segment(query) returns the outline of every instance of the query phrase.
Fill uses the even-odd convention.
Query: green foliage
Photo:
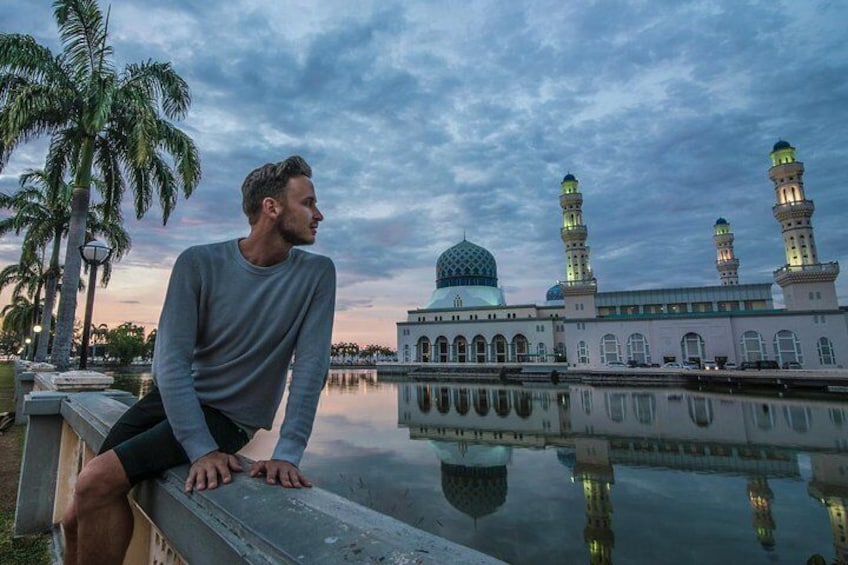
[[[109,357],[115,360],[121,365],[129,365],[135,357],[143,356],[145,352],[145,328],[134,324],[130,322],[125,322],[116,328],[109,330],[106,335],[106,350]]]
[[[57,56],[29,35],[0,33],[0,172],[17,146],[43,135],[51,138],[44,171],[52,179],[63,179],[68,172],[74,178],[59,308],[51,360],[60,368],[66,368],[69,359],[81,266],[78,248],[84,243],[93,172],[99,175],[104,218],[120,218],[121,200],[127,187],[132,193],[136,217],[142,217],[155,201],[159,203],[165,224],[181,193],[186,199],[197,186],[200,176],[199,155],[192,139],[171,122],[185,117],[191,103],[188,86],[168,63],[150,61],[128,65],[120,72],[116,69],[112,47],[108,44],[108,23],[96,0],[54,0],[54,14],[63,48]]]

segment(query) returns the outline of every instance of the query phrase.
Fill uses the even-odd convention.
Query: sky
[[[712,227],[719,216],[732,224],[741,283],[773,282],[772,272],[786,263],[779,226],[771,212],[776,197],[768,173],[771,147],[780,139],[790,141],[806,168],[805,191],[817,206],[813,219],[820,261],[847,263],[845,150],[848,142],[848,3],[840,1],[468,1],[408,1],[116,0],[111,4],[110,37],[118,66],[150,59],[170,62],[191,87],[193,106],[179,126],[195,139],[201,156],[202,182],[189,200],[181,199],[166,226],[155,207],[139,222],[126,205],[126,226],[132,238],[132,252],[114,267],[110,286],[97,289],[94,322],[114,325],[127,321],[155,328],[171,267],[179,252],[191,245],[245,236],[249,231],[240,206],[240,184],[252,168],[299,153],[312,165],[319,204],[325,217],[311,251],[331,256],[339,273],[334,340],[396,346],[396,322],[405,319],[408,310],[425,306],[434,287],[438,254],[465,238],[493,252],[508,305],[543,303],[547,289],[566,276],[558,191],[565,173],[579,178],[592,265],[600,291],[718,285]],[[57,53],[61,47],[49,0],[0,0],[0,33],[28,33]],[[46,144],[38,140],[19,148],[0,175],[0,191],[12,192],[22,171],[43,166]],[[0,239],[0,267],[18,260],[19,239]],[[840,304],[848,304],[848,275],[836,280]],[[776,304],[782,303],[779,287],[773,286]]]

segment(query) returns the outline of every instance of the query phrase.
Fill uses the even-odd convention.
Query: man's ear
[[[278,214],[278,208],[280,205],[273,197],[267,197],[262,200],[262,210],[263,214],[267,215],[272,218],[276,218]]]

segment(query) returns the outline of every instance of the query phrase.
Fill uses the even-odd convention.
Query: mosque
[[[587,226],[582,217],[583,196],[577,179],[570,173],[563,178],[559,198],[563,218],[561,232],[565,253],[566,278],[550,288],[543,303],[508,305],[498,284],[496,259],[489,251],[465,239],[442,253],[436,264],[436,286],[426,307],[408,311],[407,320],[397,323],[398,360],[409,363],[568,363],[569,367],[586,369],[613,366],[655,366],[672,362],[723,367],[761,361],[775,361],[783,368],[830,369],[848,367],[848,312],[837,304],[835,281],[839,273],[838,262],[820,262],[811,221],[815,205],[806,196],[803,182],[804,166],[789,143],[781,140],[773,146],[769,174],[775,189],[774,217],[780,225],[787,263],[774,271],[774,281],[780,287],[785,308],[775,308],[771,282],[740,284],[738,274],[739,260],[734,256],[732,226],[722,217],[715,222],[713,239],[717,254],[716,266],[720,284],[712,286],[600,292],[591,268]]]

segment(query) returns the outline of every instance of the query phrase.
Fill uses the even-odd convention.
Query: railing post
[[[63,420],[60,411],[61,403],[66,397],[66,393],[50,392],[36,392],[28,394],[25,404],[25,409],[29,422],[26,433],[17,498],[18,502],[16,511],[14,530],[15,535],[42,533],[50,530],[53,525],[53,517]]]

